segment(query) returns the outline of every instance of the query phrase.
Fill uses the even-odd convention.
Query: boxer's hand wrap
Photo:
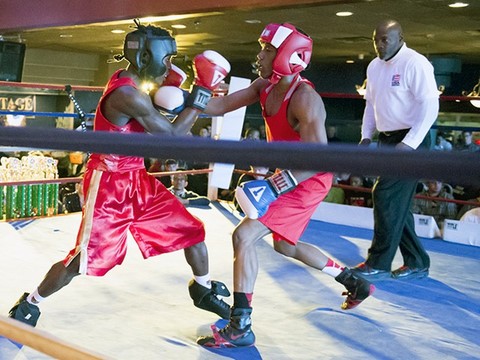
[[[298,183],[289,170],[284,170],[264,180],[255,180],[243,183],[236,188],[235,196],[238,203],[247,217],[251,219],[256,219],[264,215],[267,211],[271,203],[277,199],[281,195],[291,190],[296,187]]]
[[[216,52],[211,50],[208,50],[194,57],[193,64],[193,68],[195,76],[190,95],[187,99],[186,104],[187,107],[193,107],[202,111],[205,109],[212,95],[213,90],[215,90],[221,82],[228,74],[231,68],[229,63],[223,56]]]

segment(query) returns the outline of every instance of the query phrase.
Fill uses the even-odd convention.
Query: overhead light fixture
[[[356,90],[359,95],[364,96],[366,92],[367,80],[366,78],[362,84],[363,85],[355,85]]]
[[[125,30],[119,29],[118,29],[111,30],[111,33],[116,34],[121,34],[125,33]]]
[[[469,3],[457,2],[453,3],[452,3],[448,5],[449,7],[454,8],[461,8],[469,6]]]
[[[480,108],[480,77],[479,80],[477,84],[473,87],[472,91],[468,94],[466,96],[471,97],[478,98],[476,99],[471,99],[470,102],[474,107],[479,108]],[[465,94],[467,92],[464,92],[464,96]]]
[[[171,25],[172,28],[179,29],[185,29],[186,27],[186,25],[182,24],[175,24]]]
[[[353,14],[353,12],[347,11],[340,11],[342,12],[338,12],[337,11],[336,16],[342,17],[346,17],[354,15]]]

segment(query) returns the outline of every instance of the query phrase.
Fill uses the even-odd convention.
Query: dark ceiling
[[[179,55],[190,57],[206,49],[216,50],[232,61],[240,60],[253,61],[259,49],[257,39],[265,24],[272,22],[290,22],[307,32],[314,40],[314,53],[313,57],[315,62],[343,62],[347,60],[371,60],[374,56],[371,38],[373,29],[378,22],[387,18],[395,18],[403,25],[407,45],[428,56],[454,56],[473,64],[480,63],[480,0],[463,0],[470,5],[463,8],[452,8],[448,6],[453,0],[377,0],[373,1],[343,2],[323,4],[270,8],[220,11],[216,12],[180,15],[178,19],[165,19],[154,23],[172,30],[176,37],[179,49]],[[124,34],[112,34],[111,30],[116,29],[131,30],[132,20],[121,21],[10,32],[0,33],[5,40],[26,42],[27,48],[41,48],[54,50],[84,52],[102,54],[110,56],[120,53]],[[343,17],[335,16],[338,11],[353,11],[353,16]],[[184,24],[186,28],[177,30],[171,27],[177,24]]]

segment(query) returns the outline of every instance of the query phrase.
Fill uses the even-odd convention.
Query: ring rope
[[[191,161],[229,163],[241,167],[256,165],[304,170],[357,173],[371,176],[375,175],[415,179],[428,178],[472,184],[480,182],[480,153],[437,152],[424,150],[410,151],[399,151],[392,148],[375,148],[346,144],[334,144],[328,145],[298,142],[279,142],[215,140],[189,136],[180,137],[134,133],[92,132],[81,132],[63,129],[16,127],[2,127],[0,131],[0,145],[26,146],[41,149],[53,149],[75,151],[87,151],[100,153],[162,158],[173,158]]]
[[[430,200],[434,201],[445,202],[453,203],[461,205],[472,205],[476,207],[480,207],[480,202],[460,200],[455,199],[451,199],[436,197],[431,197],[419,194],[416,194],[413,198]],[[367,193],[372,193],[373,189],[372,188],[360,187],[350,185],[342,184],[333,184],[332,187],[336,187],[341,188],[346,190],[350,190]]]
[[[78,346],[66,342],[46,332],[12,319],[1,316],[0,319],[0,335],[39,351],[56,359],[65,360],[69,360],[73,359],[80,360],[96,360],[107,359],[107,357],[86,350]]]
[[[78,118],[81,116],[77,113],[73,113],[55,112],[46,112],[24,111],[16,111],[0,110],[0,115],[15,115],[36,116],[61,117],[69,117]],[[92,118],[96,115],[92,113],[86,113],[85,112],[84,117]]]
[[[65,177],[67,178],[47,179],[29,180],[7,181],[0,181],[0,186],[19,186],[24,185],[47,184],[56,184],[77,183],[82,181],[84,177]],[[180,171],[160,172],[148,173],[151,175],[158,177],[162,177],[181,174],[192,175],[201,174],[205,174],[213,171],[210,169],[200,169],[196,170],[184,170]]]

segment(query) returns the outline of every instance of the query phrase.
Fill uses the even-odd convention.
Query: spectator
[[[210,204],[210,200],[206,197],[198,194],[192,191],[187,190],[186,188],[188,185],[188,175],[184,173],[176,174],[171,176],[172,180],[172,185],[169,189],[177,198],[183,205],[188,206],[208,207]],[[183,171],[187,169],[180,168],[176,171]]]
[[[202,127],[199,131],[199,136],[202,137],[209,138],[210,136],[210,135],[209,131],[207,127]]]
[[[147,166],[145,167],[147,168],[149,173],[154,173],[163,171],[163,162],[161,159],[155,158],[149,158],[148,161],[145,162]]]
[[[247,129],[247,130],[245,133],[244,140],[260,140],[260,131],[256,128],[250,127],[252,128]]]
[[[452,149],[452,144],[446,139],[446,135],[442,132],[438,132],[436,138],[436,142],[433,149],[439,151],[451,151]]]
[[[327,129],[326,127],[327,133],[328,143],[340,142],[341,141],[340,138],[337,137],[337,128],[334,126],[327,126]]]
[[[164,161],[163,171],[168,172],[177,171],[178,167],[178,161],[174,159],[168,159]],[[169,175],[167,176],[163,176],[159,178],[160,182],[166,187],[168,188],[173,185],[172,184],[172,179],[173,175]]]
[[[366,192],[361,190],[349,189],[345,189],[345,204],[355,206],[372,207],[372,197],[370,192]],[[351,186],[360,188],[361,187],[371,187],[371,184],[367,184],[366,179],[362,176],[355,175],[351,175],[348,180],[347,184]]]
[[[439,199],[447,199],[451,200],[454,199],[451,190],[451,186],[440,181],[436,180],[428,180],[426,183],[426,189],[419,194],[427,197],[430,199],[415,198],[413,202],[412,211],[417,214],[428,215],[433,216],[440,228],[445,219],[456,219],[457,212],[457,208],[455,203],[443,201]]]
[[[5,117],[5,126],[10,126],[21,127],[26,126],[26,119],[25,115],[15,114],[16,115],[11,114],[7,114]],[[18,106],[16,104],[12,103],[11,105],[10,103],[8,110],[13,111],[11,112],[16,111],[18,110]]]
[[[266,140],[266,129],[264,124],[263,124],[259,126],[260,138],[262,140]]]
[[[472,140],[472,132],[470,131],[462,131],[461,135],[459,139],[459,143],[457,145],[456,150],[466,152],[475,152],[480,151],[480,146],[476,145]]]

